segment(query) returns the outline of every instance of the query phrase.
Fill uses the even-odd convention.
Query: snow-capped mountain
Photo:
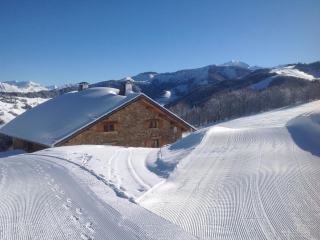
[[[122,80],[132,80],[136,90],[141,91],[157,101],[159,98],[159,103],[165,104],[174,100],[188,93],[198,87],[244,76],[253,71],[246,68],[234,66],[209,65],[201,68],[182,70],[170,73],[165,73],[147,72],[121,79]],[[119,81],[109,81],[92,84],[91,87],[119,87]]]
[[[221,65],[228,66],[236,66],[245,68],[249,68],[250,66],[247,64],[243,62],[234,60],[230,60],[232,61],[227,62]]]
[[[41,85],[30,81],[26,82],[12,81],[9,81],[0,83],[0,92],[25,92],[23,93],[30,92],[36,92],[45,90],[49,90],[47,88]]]
[[[68,83],[61,86],[59,86],[53,85],[44,87],[47,88],[49,90],[59,90],[65,88],[77,86],[76,87],[79,85],[77,84]]]
[[[73,84],[71,83],[65,84],[59,87],[55,85],[49,86],[43,86],[39,84],[29,81],[24,81],[20,82],[16,80],[14,81],[12,81],[0,82],[0,92],[17,92],[24,93],[33,92],[46,91],[55,90],[53,89],[59,90],[65,88],[74,86],[78,86],[78,84]]]
[[[250,67],[250,65],[246,63],[240,61],[232,60],[228,62],[227,62],[221,65],[224,66],[236,66],[252,70],[262,69],[264,67],[257,66],[257,65]]]

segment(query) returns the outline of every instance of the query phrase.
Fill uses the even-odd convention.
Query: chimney
[[[128,93],[131,93],[132,91],[132,82],[129,80],[123,83],[121,83],[119,94],[120,95],[124,96]]]
[[[78,91],[82,91],[88,89],[89,87],[89,83],[85,82],[80,82],[79,85]]]

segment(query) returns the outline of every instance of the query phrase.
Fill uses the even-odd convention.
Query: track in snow
[[[161,236],[165,239],[177,238],[184,239],[190,236],[168,222],[128,201],[123,202],[119,201],[112,204],[119,209],[131,208],[132,213],[128,212],[123,214],[97,196],[82,180],[76,178],[54,158],[32,154],[25,154],[6,158],[0,158],[0,239],[150,239],[154,236]],[[81,176],[88,175],[83,169],[64,161],[67,166],[75,172],[80,172]],[[138,226],[141,217],[149,219],[151,225]],[[153,223],[160,223],[160,227],[153,227]],[[86,178],[91,182],[95,178],[90,176]],[[99,186],[99,181],[94,185]],[[136,221],[131,221],[128,216]],[[111,203],[113,198],[110,195]]]
[[[216,126],[209,129],[200,145],[187,157],[181,161],[178,168],[171,174],[167,181],[154,187],[150,190],[137,201],[140,205],[178,225],[187,231],[201,238],[222,239],[320,239],[320,157],[312,154],[299,148],[293,140],[291,135],[286,127],[279,127],[261,128],[257,127],[249,128],[251,119],[253,127],[260,124],[254,121],[258,118],[265,120],[262,115],[238,121],[242,124],[247,124],[246,128],[238,129],[236,124],[229,123],[234,129]]]
[[[4,161],[7,159],[0,159],[1,169],[0,222],[0,239],[7,239],[85,239],[134,239],[143,231],[135,226],[129,221],[125,222],[121,215],[111,207],[96,198],[90,197],[90,190],[80,185],[62,168],[36,158],[29,158],[25,154],[24,157],[17,157],[11,161]],[[101,223],[104,223],[104,227],[101,227]]]

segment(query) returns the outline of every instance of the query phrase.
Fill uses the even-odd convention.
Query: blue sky
[[[32,1],[0,0],[0,81],[31,81],[45,85],[59,85],[84,81],[92,83],[113,79],[119,79],[146,71],[169,72],[185,69],[202,67],[211,64],[221,64],[232,59],[243,61],[251,65],[269,67],[285,63],[320,61],[320,0],[283,0],[253,1],[173,0],[169,1],[163,0],[146,1],[142,0],[97,1],[77,0],[48,0]]]

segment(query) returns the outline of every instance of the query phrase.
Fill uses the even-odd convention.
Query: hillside
[[[297,105],[220,123],[200,130],[187,136],[175,144],[160,149],[114,147],[110,146],[78,146],[54,148],[32,153],[0,158],[0,210],[0,238],[7,239],[21,236],[28,238],[119,239],[191,239],[195,237],[206,239],[319,239],[320,213],[319,184],[320,168],[318,163],[320,159],[320,100],[310,103]]]

